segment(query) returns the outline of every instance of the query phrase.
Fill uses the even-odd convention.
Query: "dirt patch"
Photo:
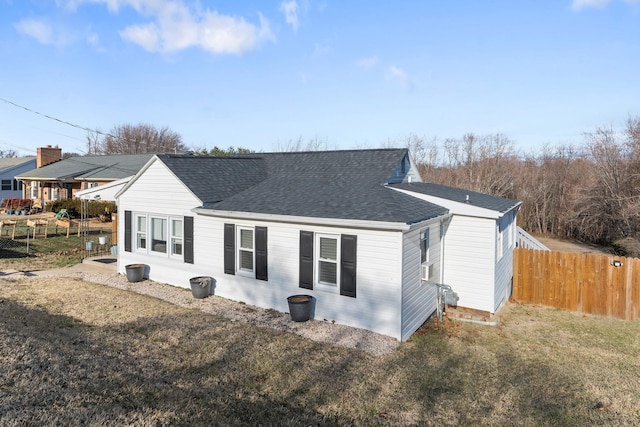
[[[563,240],[544,236],[535,236],[536,239],[553,251],[578,253],[585,254],[602,254],[609,255],[613,252],[608,248],[600,246],[574,241]]]

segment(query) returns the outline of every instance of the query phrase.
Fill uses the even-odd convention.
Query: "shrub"
[[[622,256],[631,257],[640,257],[640,240],[630,237],[626,237],[615,241],[611,244],[613,248],[616,253]]]
[[[63,209],[67,211],[71,217],[80,217],[82,210],[82,199],[64,199],[55,201],[47,205],[48,210],[56,213]],[[111,213],[116,212],[116,206],[114,202],[110,201],[89,201],[85,204],[87,209],[86,214],[89,218],[97,217],[101,215],[107,215],[110,220]]]

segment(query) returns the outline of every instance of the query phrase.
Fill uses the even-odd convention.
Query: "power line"
[[[43,113],[39,112],[6,99],[0,97],[0,101],[2,101],[13,106],[35,114],[39,115],[48,119],[53,120],[66,125],[89,132],[98,134],[104,136],[108,136],[114,138],[116,137],[108,133],[104,133],[95,129],[90,128],[72,123]]]

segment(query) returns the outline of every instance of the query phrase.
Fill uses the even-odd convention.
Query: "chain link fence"
[[[0,225],[0,258],[21,258],[35,256],[63,254],[76,254],[81,258],[115,254],[116,236],[110,223],[106,223],[102,226],[78,227],[64,227],[50,221],[41,221],[38,226],[26,225],[26,220],[1,220]]]

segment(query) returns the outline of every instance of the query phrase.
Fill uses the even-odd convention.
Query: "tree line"
[[[385,146],[401,146],[409,148],[420,170],[423,180],[514,199],[523,202],[518,218],[520,226],[532,233],[574,239],[604,245],[613,245],[622,252],[634,256],[640,256],[640,117],[629,117],[621,133],[609,127],[600,127],[584,136],[584,142],[579,145],[548,145],[537,154],[524,154],[517,151],[509,138],[500,133],[485,135],[466,133],[461,138],[435,139],[412,134],[406,137],[387,141]],[[108,134],[90,134],[87,138],[88,154],[126,154],[154,152],[184,153],[188,150],[180,135],[166,128],[157,129],[148,124],[115,126]],[[308,151],[331,149],[325,139],[315,138],[305,142],[300,138],[279,147],[277,151]],[[216,148],[201,147],[190,150],[194,155],[215,155],[219,156],[250,153],[251,149],[240,147]]]
[[[411,135],[403,141],[410,149],[425,181],[463,188],[518,200],[523,203],[519,215],[519,225],[529,232],[579,240],[604,245],[613,245],[615,249],[632,256],[640,256],[640,145],[640,117],[629,117],[622,132],[616,132],[610,127],[600,127],[586,134],[583,144],[547,146],[538,154],[524,154],[516,152],[513,142],[501,134],[479,136],[469,132],[458,139],[437,140]]]

